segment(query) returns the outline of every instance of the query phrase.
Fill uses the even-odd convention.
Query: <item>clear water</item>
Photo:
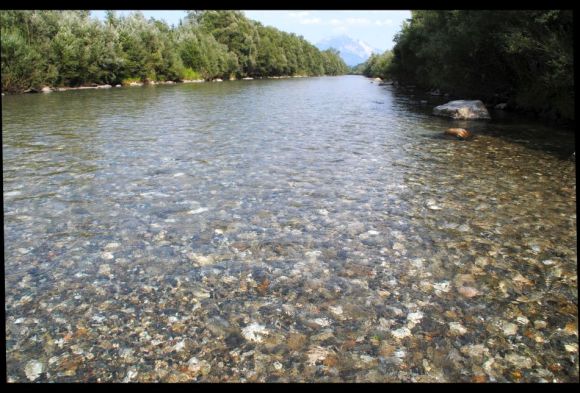
[[[5,288],[7,380],[12,381],[452,381],[578,381],[576,184],[575,163],[567,159],[574,150],[574,134],[498,112],[492,121],[458,121],[431,116],[432,107],[447,100],[392,86],[380,87],[359,75],[78,91],[2,97]],[[476,135],[472,141],[461,141],[441,135],[449,127],[466,127]]]

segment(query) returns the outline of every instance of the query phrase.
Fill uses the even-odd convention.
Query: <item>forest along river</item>
[[[493,112],[494,120],[465,122],[431,116],[432,107],[448,99],[420,96],[412,90],[377,85],[360,76],[278,79],[9,96],[2,97],[6,349],[7,381],[578,381],[576,188],[573,133]],[[465,127],[476,135],[470,142],[441,136],[448,127]]]

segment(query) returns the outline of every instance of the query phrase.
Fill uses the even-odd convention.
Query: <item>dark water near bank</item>
[[[2,97],[6,344],[7,378],[12,381],[578,381],[577,241],[575,164],[567,159],[574,150],[574,134],[500,113],[492,113],[493,121],[458,121],[430,116],[431,108],[446,99],[420,96],[412,91],[379,86],[360,76],[229,82],[69,92]],[[476,135],[470,142],[440,136],[448,127],[465,127]]]

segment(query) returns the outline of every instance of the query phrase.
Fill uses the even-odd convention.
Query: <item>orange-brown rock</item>
[[[461,139],[466,139],[472,136],[472,133],[467,130],[460,128],[448,128],[450,129],[446,130],[445,134],[455,136]]]

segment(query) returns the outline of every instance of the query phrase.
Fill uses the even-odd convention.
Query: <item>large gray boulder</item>
[[[478,100],[455,100],[439,106],[435,107],[433,111],[434,115],[450,117],[454,119],[467,119],[471,120],[476,119],[491,119],[491,116],[482,101]]]

